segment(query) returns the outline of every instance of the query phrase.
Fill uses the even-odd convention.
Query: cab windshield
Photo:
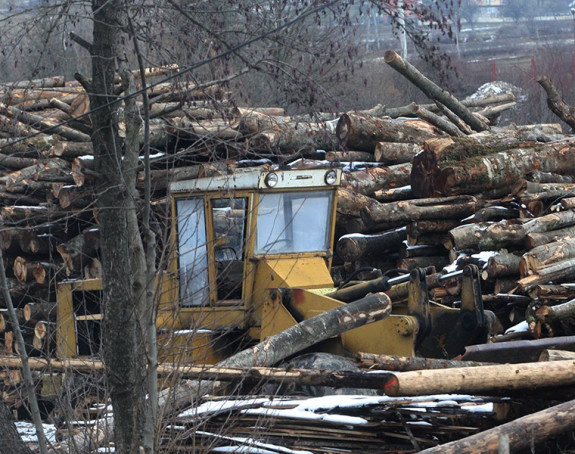
[[[333,195],[332,191],[312,192],[289,192],[260,194],[257,218],[256,243],[255,252],[258,255],[265,254],[314,252],[327,251],[329,247],[330,232]]]

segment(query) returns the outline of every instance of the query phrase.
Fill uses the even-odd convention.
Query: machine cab
[[[214,362],[226,354],[213,340],[242,336],[258,342],[262,336],[262,307],[267,289],[282,287],[321,288],[334,286],[329,271],[334,233],[336,188],[341,178],[341,170],[240,170],[229,175],[175,182],[171,186],[172,220],[168,270],[158,273],[158,311],[157,320],[159,361]],[[59,357],[93,356],[100,351],[101,279],[62,282],[58,287],[58,328],[57,353]]]
[[[341,174],[340,170],[312,169],[314,170],[237,171],[233,174],[171,183],[173,221],[172,226],[172,257],[169,274],[175,294],[170,299],[178,302],[178,309],[171,302],[160,314],[176,310],[179,314],[174,321],[173,314],[169,317],[178,329],[191,326],[213,329],[227,327],[255,329],[254,338],[258,337],[257,330],[261,323],[261,304],[263,291],[271,287],[294,287],[317,288],[334,286],[329,271],[331,263],[335,218],[335,197]]]

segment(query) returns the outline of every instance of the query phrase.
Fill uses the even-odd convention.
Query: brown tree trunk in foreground
[[[2,434],[0,437],[0,453],[28,454],[32,454],[31,448],[29,449],[16,429],[12,415],[7,404],[3,402],[0,402],[0,427],[2,427]]]
[[[529,415],[460,440],[454,441],[421,451],[419,453],[432,454],[473,454],[477,453],[488,454],[500,453],[499,448],[499,442],[503,434],[508,438],[510,452],[517,452],[557,435],[575,429],[575,399]]]

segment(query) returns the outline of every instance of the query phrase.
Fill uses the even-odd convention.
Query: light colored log
[[[386,394],[392,396],[410,396],[432,394],[455,393],[473,394],[478,393],[493,393],[521,389],[534,389],[544,387],[551,387],[575,385],[575,376],[573,372],[575,365],[575,360],[554,361],[552,365],[540,362],[483,366],[476,368],[458,368],[439,370],[426,370],[405,372],[393,374],[386,384],[385,389]]]
[[[570,351],[550,349],[545,349],[547,350],[542,351],[539,357],[539,361],[554,361],[571,360],[575,360],[575,352]]]

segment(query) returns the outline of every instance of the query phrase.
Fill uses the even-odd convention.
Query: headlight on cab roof
[[[324,180],[326,184],[331,185],[335,184],[337,180],[337,172],[334,170],[331,170],[327,171],[324,177]]]
[[[278,182],[278,175],[275,173],[271,172],[266,175],[264,181],[267,187],[272,188],[276,186]]]

